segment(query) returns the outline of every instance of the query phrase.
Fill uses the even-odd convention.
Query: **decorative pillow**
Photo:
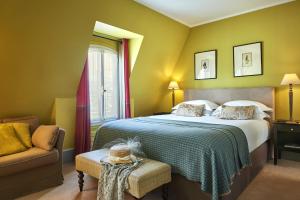
[[[57,139],[58,133],[59,128],[55,125],[40,125],[35,131],[32,136],[32,143],[37,147],[41,148],[45,150],[50,151],[52,150],[55,144]]]
[[[227,106],[223,105],[222,108],[219,118],[223,119],[234,120],[246,120],[253,119],[254,112],[255,110],[255,106]]]
[[[224,103],[224,105],[229,106],[254,106],[258,107],[261,111],[268,112],[272,112],[273,110],[273,109],[268,107],[265,105],[261,103],[256,101],[244,100],[233,100],[235,101],[231,101]]]
[[[185,104],[198,105],[205,105],[205,110],[212,111],[216,109],[219,105],[218,105],[215,103],[211,101],[207,100],[191,100],[193,101],[189,101],[183,102],[179,104],[172,108],[172,110],[174,110],[178,109],[181,104]]]
[[[32,147],[31,138],[30,129],[30,125],[26,123],[8,123],[6,124],[12,125],[14,129],[16,134],[25,147],[30,148]]]
[[[266,113],[265,112],[260,110],[257,106],[255,106],[255,110],[253,115],[253,119],[260,120],[271,119],[271,116]],[[220,115],[222,110],[222,106],[220,106],[210,115],[213,116],[220,118]]]
[[[13,126],[5,124],[0,124],[0,156],[8,155],[20,152],[27,150],[27,149],[18,138],[14,130]]]
[[[180,104],[176,112],[176,115],[180,116],[193,117],[198,117],[202,116],[202,115],[205,105],[198,105],[184,104]]]
[[[213,111],[205,110],[205,108],[202,112],[202,116],[211,116],[213,113]],[[174,110],[170,113],[172,114],[176,114],[177,110],[178,109]]]

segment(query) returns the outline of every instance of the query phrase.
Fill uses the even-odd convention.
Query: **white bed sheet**
[[[199,122],[213,124],[218,124],[231,125],[240,128],[244,133],[247,139],[249,150],[250,153],[262,144],[269,139],[269,124],[270,123],[265,120],[228,120],[220,119],[216,117],[212,116],[193,117],[189,117],[179,116],[172,114],[168,114],[170,115],[161,115],[151,116],[151,118],[161,119],[174,120],[182,121]]]

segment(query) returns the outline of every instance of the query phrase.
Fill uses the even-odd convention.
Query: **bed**
[[[145,153],[151,158],[168,163],[172,166],[173,174],[173,179],[170,185],[170,199],[236,199],[240,194],[257,174],[266,162],[270,153],[270,126],[268,122],[264,120],[222,120],[211,116],[195,117],[183,117],[170,114],[172,115],[151,116],[144,118],[139,118],[117,121],[108,123],[98,129],[94,142],[93,149],[99,149],[106,143],[118,138],[125,138],[139,136],[142,142]],[[191,89],[185,90],[185,100],[205,99],[213,101],[219,104],[232,100],[244,99],[256,101],[260,102],[274,109],[274,88],[264,87],[262,88],[242,88],[220,89],[209,89],[205,90]]]

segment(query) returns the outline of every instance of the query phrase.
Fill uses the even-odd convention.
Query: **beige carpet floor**
[[[300,162],[297,162],[285,160],[280,160],[278,165],[276,167],[271,163],[267,164],[241,195],[238,200],[300,200]],[[96,199],[97,187],[97,181],[90,177],[85,177],[84,191],[80,193],[78,188],[77,179],[77,175],[73,164],[66,164],[64,167],[64,174],[65,180],[63,185],[19,198],[18,200],[92,200]],[[160,200],[159,195],[159,191],[157,191],[147,196],[142,200]],[[126,199],[131,199],[130,197],[126,197]]]

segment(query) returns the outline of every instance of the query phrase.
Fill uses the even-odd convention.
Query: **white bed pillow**
[[[173,106],[172,110],[177,110],[180,105],[183,104],[201,105],[205,105],[205,110],[212,111],[218,108],[219,105],[211,101],[207,100],[193,100],[191,101],[187,101],[177,104],[174,108]]]
[[[254,107],[256,107],[255,110],[253,117],[253,119],[259,120],[270,119],[271,119],[271,116],[266,113],[260,109],[256,106]],[[219,106],[211,115],[216,117],[219,118],[220,118],[221,113],[222,109],[222,106]]]
[[[244,100],[234,100],[236,101],[231,101],[224,103],[224,105],[231,106],[253,106],[251,105],[258,107],[261,111],[266,112],[272,112],[273,110],[273,109],[268,107],[265,105],[261,103],[256,101]]]

